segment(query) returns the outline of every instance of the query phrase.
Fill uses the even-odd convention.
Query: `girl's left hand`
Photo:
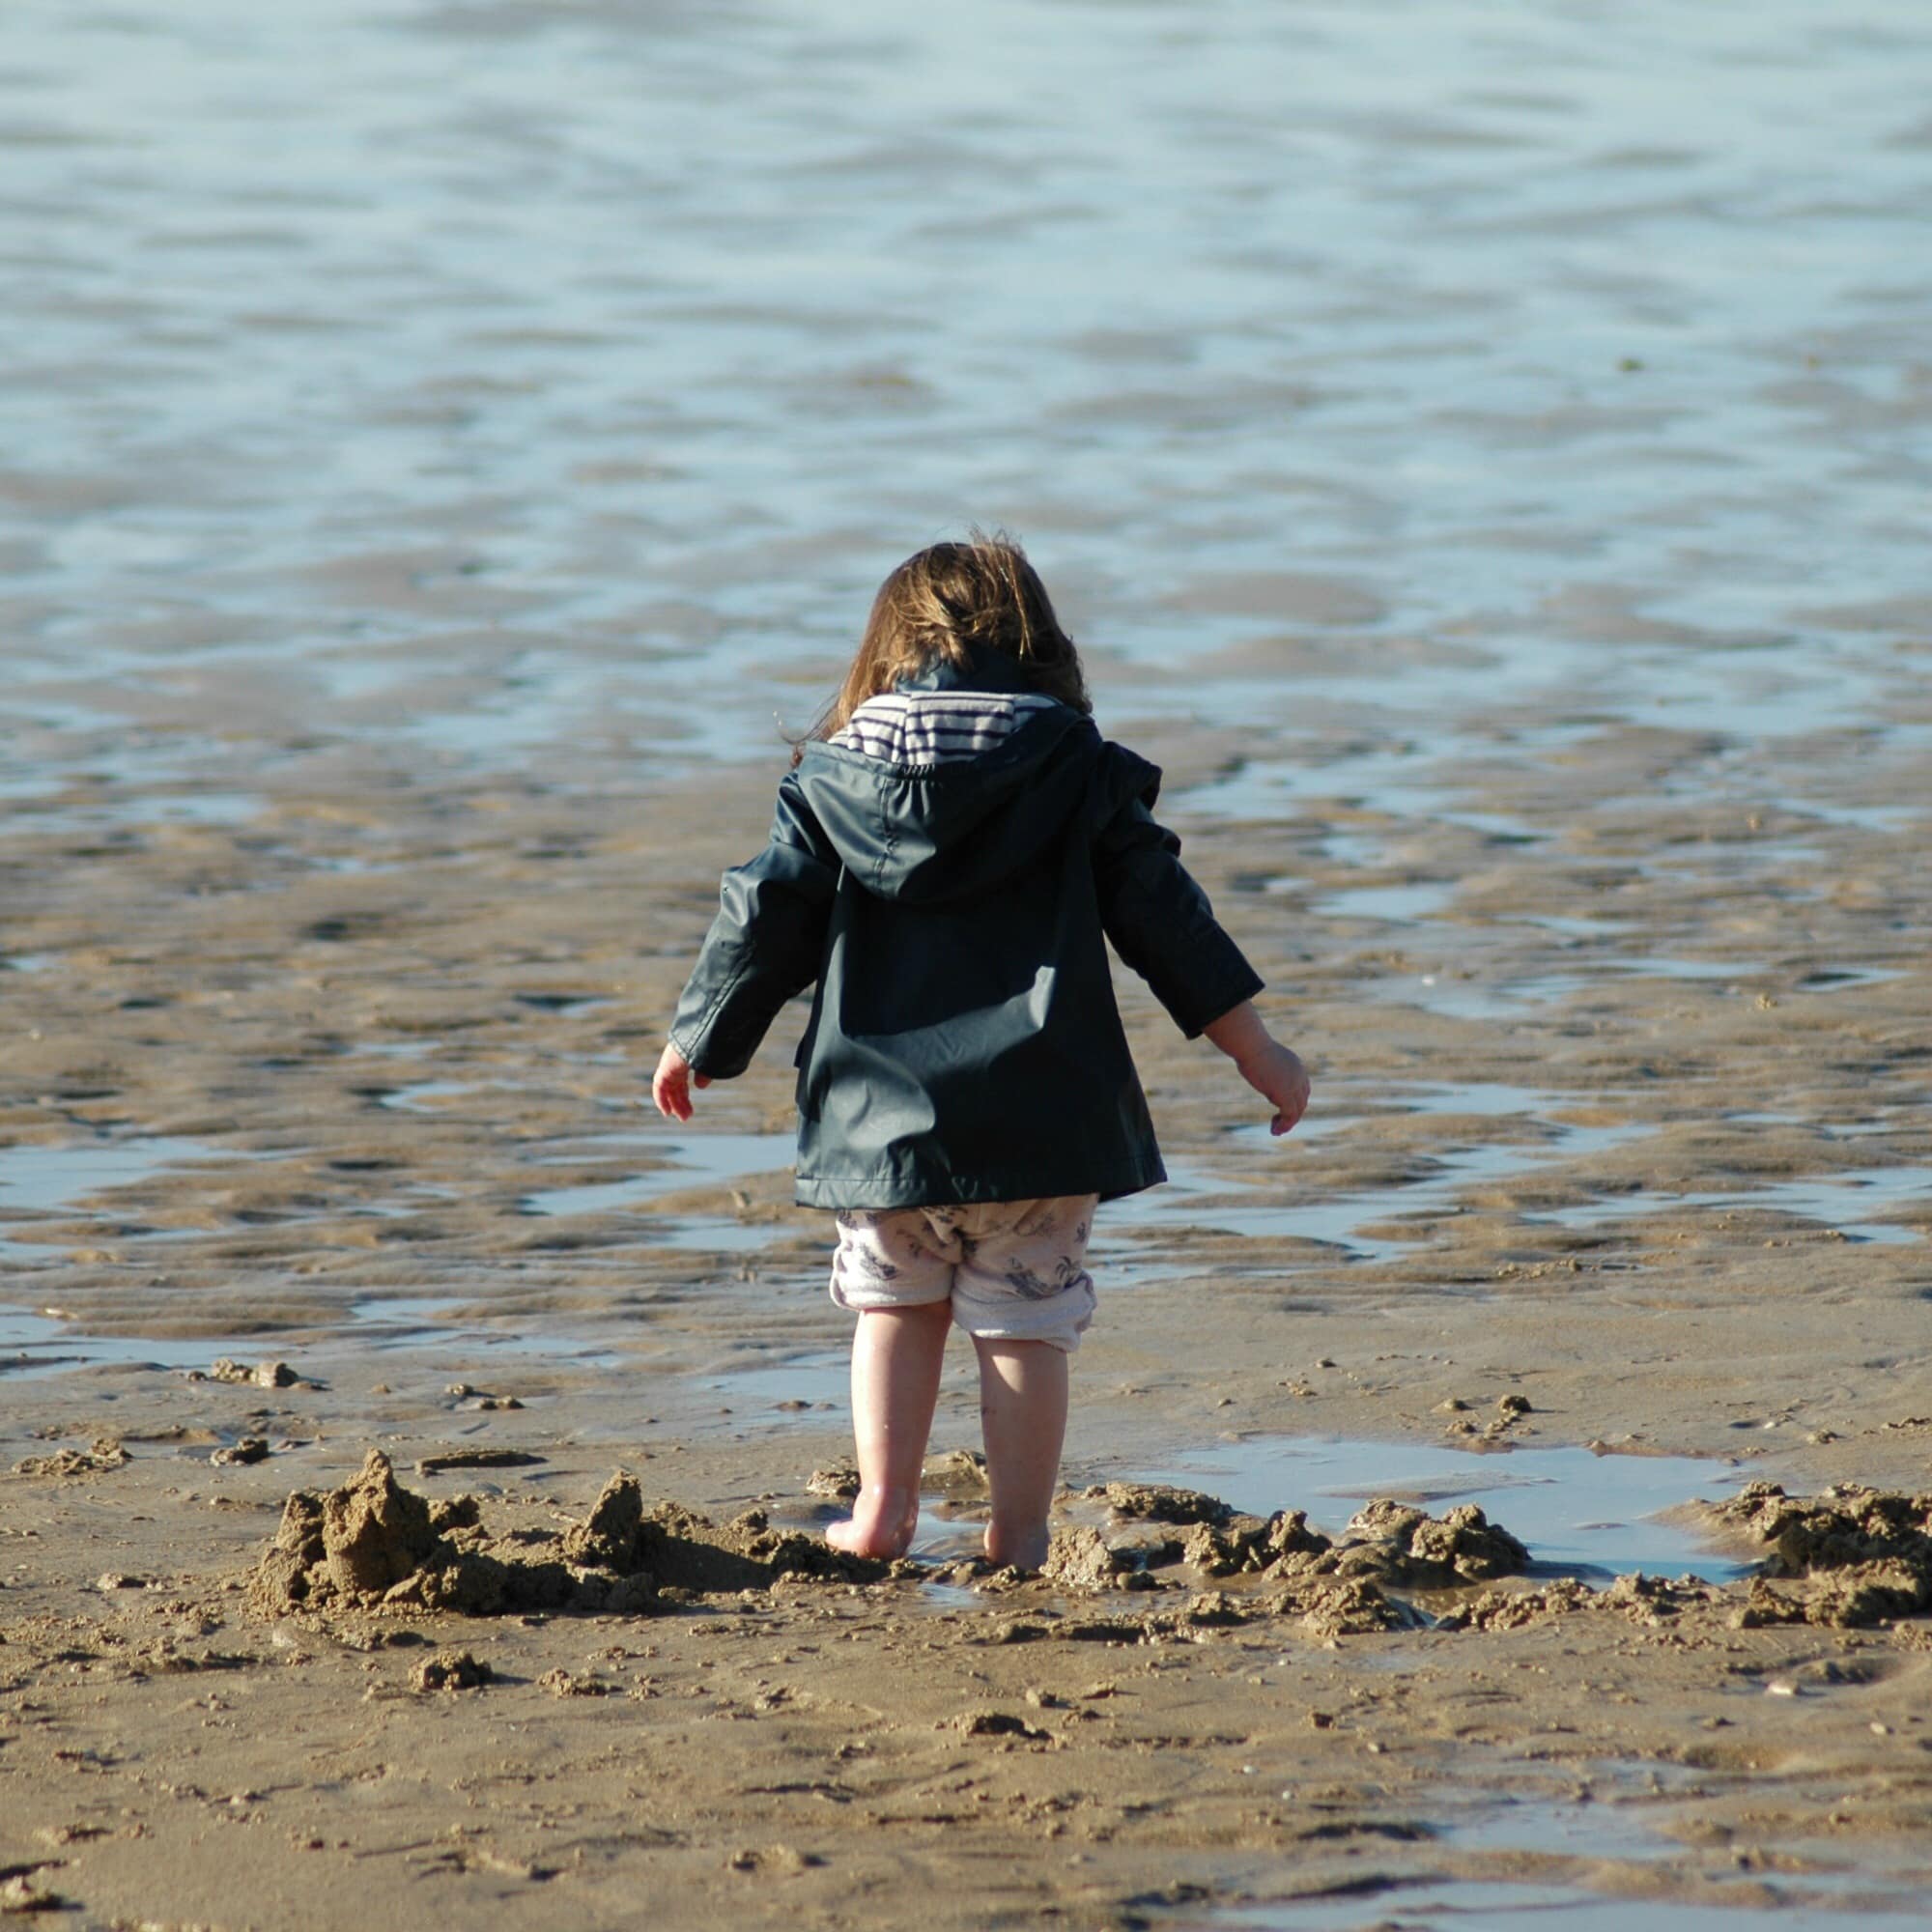
[[[689,1063],[675,1045],[668,1042],[664,1050],[653,1077],[652,1090],[654,1100],[664,1116],[681,1122],[690,1121],[693,1111],[690,1093],[692,1084],[702,1090],[710,1084],[709,1076],[693,1073]]]

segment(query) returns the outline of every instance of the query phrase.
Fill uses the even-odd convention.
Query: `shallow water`
[[[140,1136],[120,1140],[102,1139],[51,1146],[22,1146],[0,1150],[0,1212],[54,1209],[100,1192],[145,1179],[163,1170],[214,1156],[217,1151],[207,1143],[180,1136]]]
[[[169,1369],[206,1368],[218,1356],[254,1346],[238,1340],[226,1345],[202,1339],[102,1337],[77,1332],[58,1317],[0,1306],[0,1377],[14,1378],[105,1365],[126,1368],[152,1363]]]
[[[621,1211],[681,1188],[726,1183],[758,1175],[790,1172],[797,1149],[793,1134],[739,1134],[706,1131],[673,1138],[661,1133],[605,1136],[585,1145],[613,1155],[642,1151],[668,1164],[621,1181],[536,1190],[524,1198],[526,1211],[549,1216]],[[689,1228],[673,1231],[668,1238],[681,1245],[756,1247],[773,1237],[773,1229],[733,1224],[716,1215],[698,1216]]]
[[[1624,721],[1748,741],[1837,726],[1910,730],[1913,668],[1889,644],[1919,580],[1918,360],[1929,274],[1910,248],[1924,190],[1924,10],[1875,0],[1850,23],[1791,0],[1737,11],[1567,6],[1181,9],[1002,0],[968,41],[923,34],[881,0],[694,14],[411,1],[350,18],[313,0],[264,16],[233,0],[154,14],[28,2],[11,14],[8,60],[30,103],[10,131],[1,221],[15,359],[0,524],[14,589],[5,702],[27,777],[97,776],[99,810],[139,819],[153,785],[293,722],[473,766],[520,766],[571,743],[578,783],[612,760],[734,756],[809,714],[883,565],[933,529],[1005,518],[1032,536],[1084,633],[1124,670],[1188,665],[1187,710],[1289,732],[1203,809],[1276,812],[1315,753],[1323,789],[1408,815],[1460,792],[1430,770],[1534,704],[1583,739]],[[1321,753],[1329,721],[1351,711],[1382,725],[1348,771]],[[703,671],[707,704],[666,718],[670,667]]]
[[[1643,1932],[1666,1925],[1674,1932],[1733,1932],[1755,1921],[1755,1890],[1731,1902],[1697,1903],[1646,1896],[1619,1898],[1569,1885],[1521,1881],[1439,1880],[1389,1888],[1372,1898],[1335,1898],[1231,1908],[1186,1923],[1202,1932],[1210,1927],[1235,1932],[1377,1932],[1398,1925],[1405,1932],[1447,1932],[1447,1928],[1527,1927],[1539,1932]],[[1919,1913],[1882,1891],[1873,1908],[1784,1904],[1775,1912],[1778,1932],[1918,1932],[1925,1920]],[[1778,1889],[1802,1894],[1807,1882],[1800,1879]]]
[[[1532,1148],[1504,1143],[1445,1147],[1428,1155],[1426,1177],[1326,1199],[1293,1199],[1244,1205],[1240,1196],[1251,1189],[1280,1190],[1279,1179],[1242,1182],[1193,1162],[1169,1161],[1170,1184],[1107,1206],[1096,1224],[1094,1252],[1097,1262],[1134,1268],[1134,1248],[1122,1236],[1138,1231],[1189,1228],[1226,1233],[1260,1241],[1285,1238],[1326,1243],[1358,1260],[1385,1260],[1423,1244],[1440,1216],[1458,1211],[1458,1200],[1467,1188],[1637,1142],[1653,1130],[1637,1122],[1587,1126],[1550,1121],[1548,1141]],[[1521,1107],[1497,1105],[1503,1088],[1480,1089],[1470,1114],[1514,1117],[1544,1113],[1550,1096],[1526,1095]],[[1452,1094],[1425,1111],[1461,1112]],[[1416,1224],[1412,1237],[1396,1232],[1406,1220]]]
[[[1924,1229],[1897,1224],[1890,1218],[1909,1208],[1922,1212],[1932,1197],[1932,1168],[1895,1167],[1842,1172],[1829,1179],[1772,1183],[1747,1190],[1624,1194],[1535,1217],[1573,1227],[1601,1227],[1639,1215],[1671,1213],[1690,1209],[1741,1211],[1757,1210],[1787,1214],[1837,1230],[1858,1240],[1907,1245],[1926,1239]]]
[[[183,1136],[138,1135],[118,1139],[105,1137],[63,1144],[0,1148],[0,1255],[22,1261],[38,1259],[32,1218],[15,1218],[51,1213],[165,1172],[227,1157],[211,1144]]]

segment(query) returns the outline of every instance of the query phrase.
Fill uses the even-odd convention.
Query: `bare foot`
[[[855,1499],[853,1518],[828,1524],[825,1534],[828,1545],[848,1554],[876,1559],[894,1559],[904,1554],[915,1535],[918,1514],[918,1492],[868,1488]]]
[[[995,1520],[988,1523],[984,1536],[984,1548],[987,1560],[996,1566],[1037,1572],[1044,1568],[1050,1542],[1049,1530],[1044,1523],[1025,1525],[1017,1529]]]

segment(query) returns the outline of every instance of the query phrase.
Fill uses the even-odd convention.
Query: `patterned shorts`
[[[1096,1297],[1084,1259],[1097,1195],[882,1210],[841,1210],[836,1215],[839,1238],[833,1264],[830,1294],[839,1306],[857,1312],[952,1301],[954,1322],[976,1338],[1041,1341],[1071,1352],[1093,1317]]]

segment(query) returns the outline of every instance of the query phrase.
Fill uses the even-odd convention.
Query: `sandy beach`
[[[1457,1925],[1907,1927],[1932,1886],[1932,603],[1925,591],[1927,30],[1912,9],[1632,12],[1617,37],[1576,8],[1098,10],[1011,0],[971,48],[929,44],[891,12],[405,6],[348,24],[305,2],[273,25],[226,0],[185,22],[25,9],[0,212],[16,347],[0,492],[0,1910],[99,1928],[1015,1924],[1282,1932]],[[1020,531],[1083,647],[1102,725],[1165,768],[1162,810],[1317,1081],[1305,1125],[1276,1144],[1238,1080],[1119,976],[1171,1182],[1101,1212],[1050,1568],[1026,1578],[974,1562],[981,1499],[969,1350],[951,1357],[912,1561],[880,1569],[824,1552],[851,1437],[824,1218],[791,1206],[791,1010],[753,1067],[675,1129],[648,1109],[648,1072],[725,867],[761,842],[785,745],[829,694],[883,570],[972,520]]]
[[[1116,1213],[1101,1249],[1104,1315],[1080,1355],[1067,1481],[1180,1483],[1258,1515],[1299,1509],[1331,1540],[1377,1494],[1442,1512],[1484,1484],[1489,1517],[1539,1547],[1522,1515],[1553,1486],[1559,1522],[1623,1521],[1568,1602],[1544,1575],[1378,1585],[1380,1608],[1212,1552],[1138,1569],[1146,1525],[1069,1493],[1067,1575],[1032,1582],[972,1575],[973,1477],[935,1463],[932,1519],[903,1575],[768,1577],[601,1613],[578,1604],[472,1616],[408,1604],[265,1601],[258,1573],[291,1492],[338,1490],[378,1448],[414,1494],[475,1497],[488,1531],[549,1551],[622,1468],[646,1500],[807,1532],[838,1509],[810,1481],[850,1453],[822,1229],[787,1202],[784,1054],[707,1099],[724,1174],[638,1116],[642,1062],[706,915],[710,877],[757,829],[736,781],[655,794],[617,831],[605,803],[396,788],[382,817],[392,871],[349,876],[299,860],[356,836],[363,787],[292,794],[249,824],[29,857],[31,946],[62,963],[14,976],[6,1117],[23,1149],[152,1143],[156,1171],[9,1223],[18,1356],[5,1378],[0,1732],[9,1869],[104,1925],[633,1921],[640,1895],[673,1901],[676,1918],[901,1923],[909,1885],[940,1923],[1364,1924],[1451,1883],[1709,1905],[1914,1901],[1926,1877],[1928,1622],[1885,1614],[1863,1629],[1753,1619],[1748,1534],[1621,1485],[1662,1457],[1688,1506],[1761,1478],[1808,1497],[1833,1482],[1922,1490],[1926,1444],[1921,969],[1882,935],[1924,926],[1914,842],[1809,823],[1846,852],[1773,968],[1689,980],[1600,972],[1502,1022],[1375,997],[1416,965],[1472,993],[1552,969],[1544,920],[1598,909],[1617,840],[1696,854],[1700,884],[1628,861],[1614,901],[1631,951],[1768,950],[1776,911],[1721,882],[1790,827],[1593,805],[1582,760],[1553,854],[1467,873],[1453,825],[1416,869],[1456,878],[1468,949],[1401,959],[1347,912],[1321,916],[1320,815],[1266,828],[1304,902],[1293,921],[1264,918],[1253,825],[1189,824],[1189,854],[1328,1074],[1306,1143],[1267,1148],[1236,1088],[1137,1002],[1132,1027],[1178,1180]],[[972,1447],[975,1398],[954,1356],[935,1454]],[[494,1673],[474,1690],[417,1690],[424,1662],[460,1651]],[[299,1378],[282,1387],[210,1378],[219,1350]],[[1832,1597],[1825,1577],[1774,1584],[1781,1617]],[[1487,1590],[1528,1608],[1458,1630]],[[1710,1585],[1618,1584],[1702,1569]],[[1226,1910],[1319,1900],[1255,1922]],[[1387,1444],[1420,1460],[1378,1483]],[[1337,1444],[1305,1473],[1283,1453]]]

